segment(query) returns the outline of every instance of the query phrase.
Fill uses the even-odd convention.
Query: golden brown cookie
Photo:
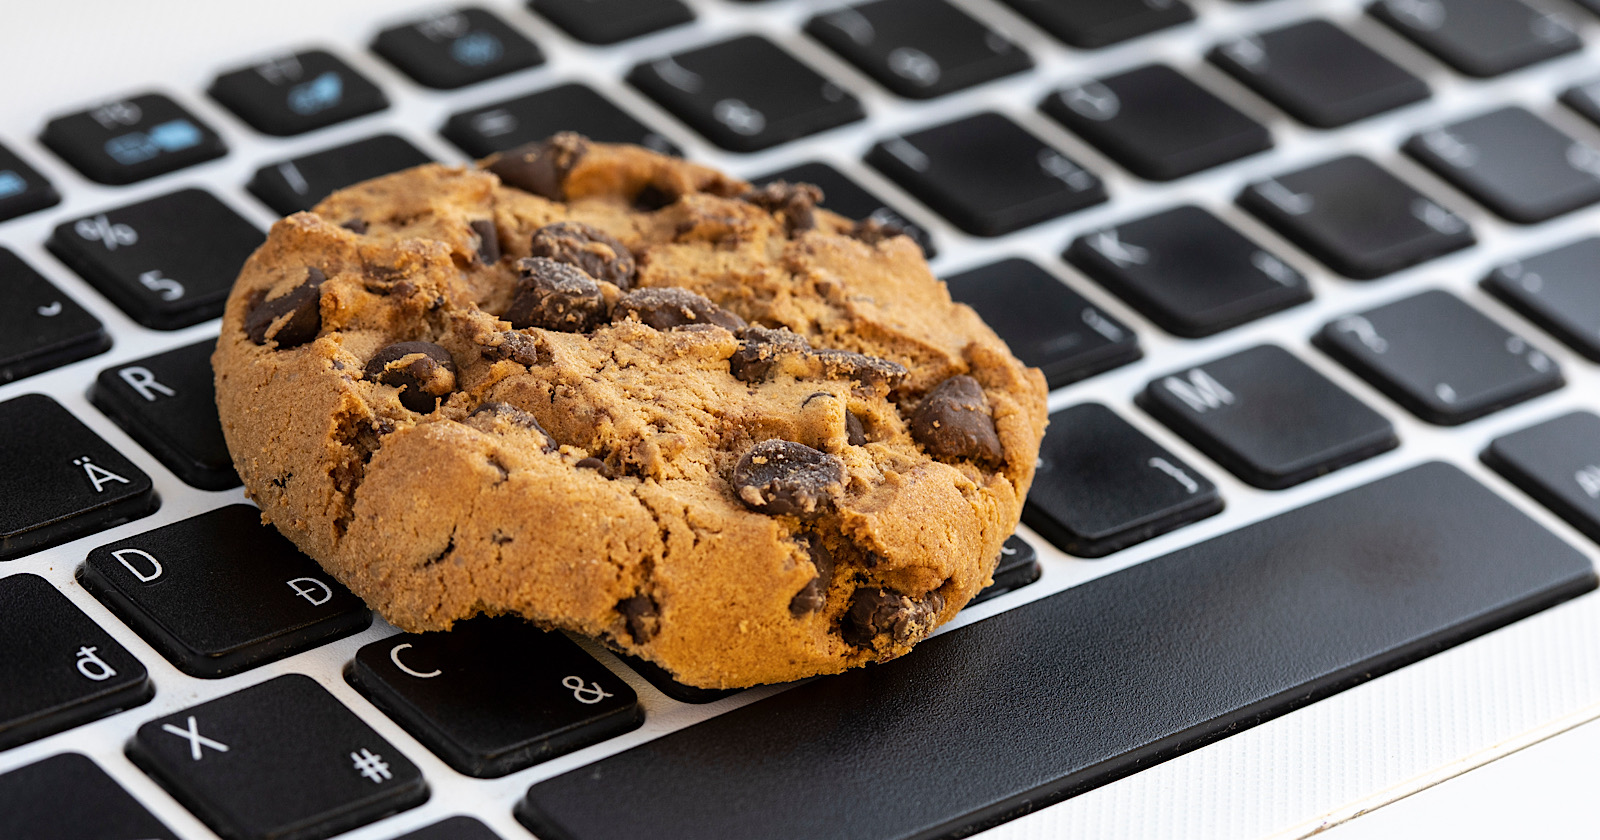
[[[577,631],[660,664],[688,685],[734,688],[831,672],[904,654],[986,585],[1031,481],[1046,414],[1043,376],[1019,363],[969,308],[953,303],[910,239],[816,209],[815,187],[749,185],[676,158],[562,135],[472,167],[429,165],[363,183],[279,222],[243,270],[228,303],[214,361],[220,418],[241,479],[268,520],[392,623],[408,631],[441,630],[478,613],[516,613],[547,627]]]

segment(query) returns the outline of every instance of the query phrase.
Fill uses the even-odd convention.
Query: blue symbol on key
[[[199,145],[202,140],[201,131],[195,124],[186,119],[178,119],[156,125],[149,130],[148,135],[149,141],[159,149],[166,152],[176,152]]]
[[[298,115],[311,115],[334,107],[341,101],[343,90],[342,77],[336,71],[329,71],[321,74],[310,81],[296,86],[289,91],[287,99],[288,107]]]
[[[459,64],[470,67],[481,67],[497,61],[503,55],[503,47],[499,39],[493,35],[485,32],[475,32],[456,39],[451,46],[451,55]]]
[[[0,199],[11,197],[25,192],[27,187],[26,181],[16,172],[8,169],[0,172]]]
[[[135,165],[149,160],[157,156],[161,151],[144,132],[133,132],[112,138],[105,143],[104,148],[107,154],[118,163],[125,166]]]

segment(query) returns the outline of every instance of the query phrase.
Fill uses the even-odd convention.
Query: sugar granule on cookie
[[[243,270],[228,303],[214,360],[219,412],[237,470],[264,517],[392,623],[408,631],[442,630],[476,614],[518,614],[544,627],[575,631],[659,664],[687,685],[726,688],[786,681],[904,655],[984,588],[1022,509],[1044,428],[1046,388],[967,307],[953,303],[911,240],[886,227],[853,223],[818,207],[822,193],[811,185],[750,185],[680,159],[563,134],[468,167],[427,165],[359,184],[279,222]]]

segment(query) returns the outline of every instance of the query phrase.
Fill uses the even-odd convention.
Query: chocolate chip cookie
[[[733,688],[833,672],[906,653],[986,585],[1031,481],[1046,415],[1043,376],[1019,363],[969,308],[953,303],[911,240],[879,224],[856,224],[815,207],[821,193],[810,185],[751,185],[677,158],[561,135],[469,167],[429,165],[362,183],[281,221],[243,270],[228,303],[214,360],[219,414],[241,478],[265,518],[394,624],[408,631],[442,630],[475,614],[517,613],[543,626],[576,631],[659,664],[689,685]]]

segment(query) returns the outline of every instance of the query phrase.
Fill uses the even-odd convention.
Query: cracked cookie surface
[[[428,165],[354,186],[279,222],[243,270],[228,303],[214,361],[220,418],[241,479],[268,520],[392,623],[408,631],[441,630],[479,613],[517,613],[545,627],[569,629],[655,662],[692,686],[739,687],[828,673],[904,654],[986,586],[1030,484],[1046,417],[1044,378],[1020,364],[970,309],[953,303],[911,239],[820,211],[814,186],[750,185],[673,157],[561,135],[471,167]]]

